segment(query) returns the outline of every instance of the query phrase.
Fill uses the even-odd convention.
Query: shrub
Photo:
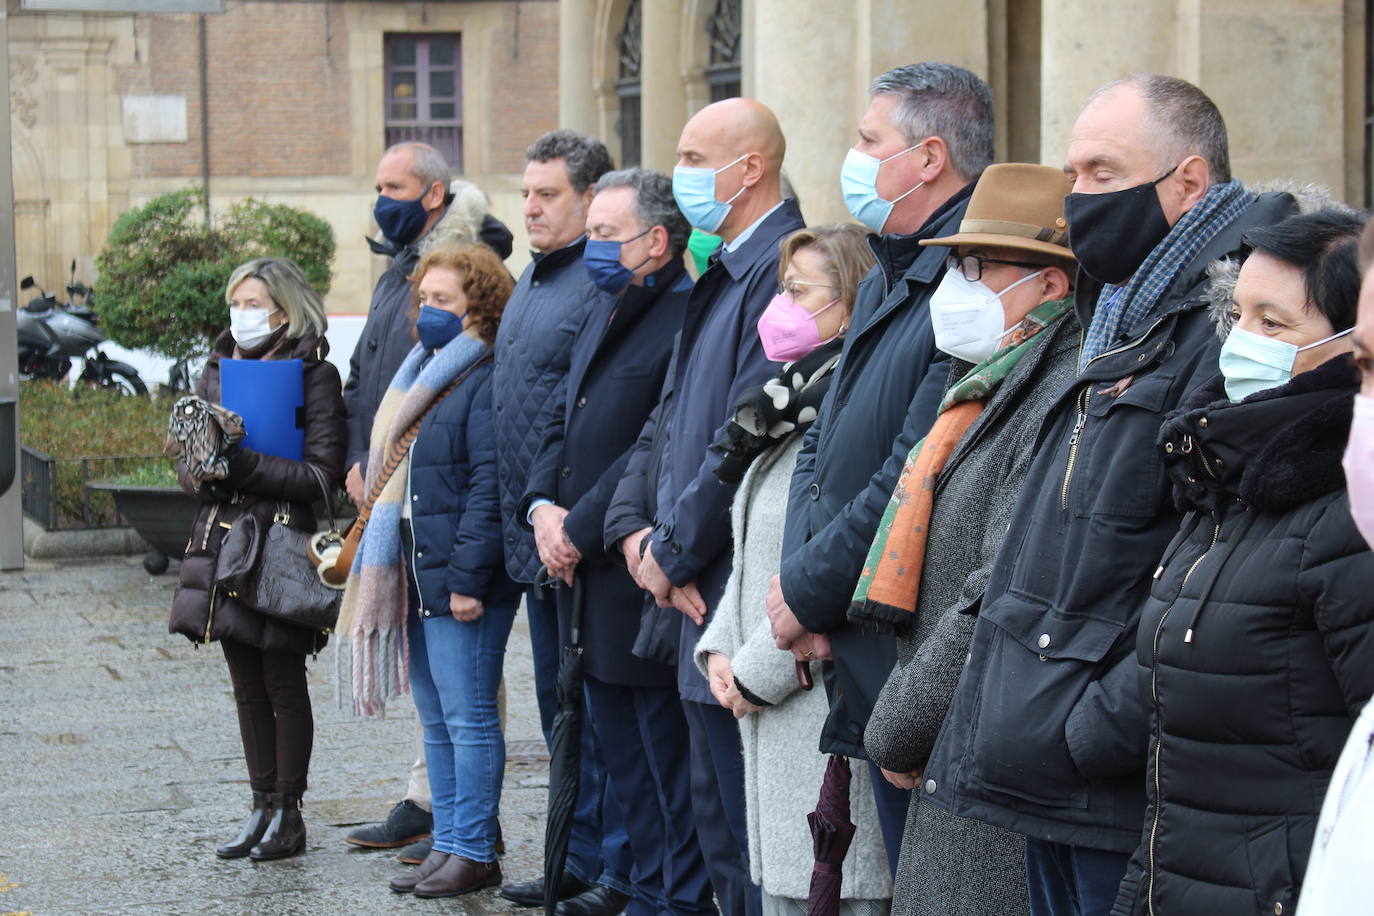
[[[325,221],[301,209],[252,199],[233,204],[224,214],[212,215],[207,225],[201,191],[189,189],[161,195],[140,208],[127,212],[117,220],[97,261],[100,277],[94,302],[107,335],[123,346],[154,351],[177,358],[203,350],[228,323],[223,290],[233,269],[249,259],[266,256],[288,257],[297,262],[321,296],[327,294],[335,245],[333,231]]]

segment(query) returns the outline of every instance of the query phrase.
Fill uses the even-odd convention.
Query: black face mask
[[[1068,226],[1070,247],[1079,264],[1088,276],[1102,283],[1120,284],[1134,274],[1152,250],[1168,233],[1170,228],[1155,190],[1156,185],[1174,173],[1176,166],[1157,179],[1125,190],[1096,194],[1072,193],[1066,196],[1064,206]]]

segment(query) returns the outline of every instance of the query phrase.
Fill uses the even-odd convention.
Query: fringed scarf
[[[346,681],[350,682],[355,715],[385,716],[385,703],[409,691],[408,663],[406,561],[401,552],[400,528],[408,478],[409,458],[408,452],[386,483],[374,505],[350,571],[337,626],[336,679],[341,706]],[[488,346],[462,334],[431,355],[418,344],[401,364],[378,408],[371,431],[366,486],[369,492],[394,445],[454,379],[483,356]]]
[[[927,436],[911,451],[874,537],[848,615],[850,621],[889,634],[909,624],[917,606],[936,482],[951,454],[993,393],[1029,350],[1032,339],[1071,310],[1072,297],[1042,304],[1033,309],[1011,335],[1009,344],[955,382],[947,391],[939,407],[939,415]]]

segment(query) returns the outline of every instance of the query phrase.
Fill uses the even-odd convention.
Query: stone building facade
[[[847,219],[836,176],[866,103],[871,77],[894,66],[930,58],[967,66],[989,81],[996,99],[999,159],[1062,164],[1069,130],[1085,95],[1104,82],[1137,71],[1162,70],[1192,80],[1215,99],[1229,125],[1234,172],[1246,182],[1289,177],[1322,184],[1352,204],[1370,205],[1371,127],[1370,0],[888,0],[560,0],[560,120],[564,125],[602,134],[616,148],[628,140],[645,165],[671,169],[678,132],[687,117],[718,93],[722,48],[729,52],[741,93],[764,101],[777,113],[788,140],[787,171],[811,223]],[[635,117],[624,102],[634,90],[644,100]]]
[[[16,244],[19,275],[32,274],[51,290],[62,288],[71,259],[88,282],[105,237],[118,214],[168,190],[209,183],[213,208],[250,196],[301,206],[330,221],[339,243],[328,307],[334,313],[365,312],[372,284],[386,262],[367,253],[375,165],[389,141],[419,136],[444,146],[464,175],[489,191],[495,212],[516,234],[515,270],[525,259],[518,187],[526,144],[557,123],[558,5],[550,0],[368,0],[224,0],[222,12],[204,15],[204,66],[200,15],[163,13],[99,14],[28,10],[20,0],[9,0],[12,150],[16,197]]]

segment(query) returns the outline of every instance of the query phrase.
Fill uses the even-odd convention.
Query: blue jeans
[[[578,798],[570,834],[566,869],[583,883],[603,885],[628,895],[634,893],[629,878],[632,859],[629,842],[616,801],[611,793],[602,760],[602,751],[589,713],[584,706]],[[552,723],[557,706],[554,690],[561,654],[561,644],[556,598],[551,589],[531,586],[526,589],[526,605],[535,673],[536,694],[546,746],[550,740]]]
[[[412,581],[408,618],[410,687],[424,734],[425,759],[429,774],[433,820],[433,849],[484,863],[494,861],[497,820],[505,766],[505,745],[498,714],[497,699],[506,645],[516,611],[515,606],[487,606],[478,621],[460,622],[445,612],[422,620],[417,612],[418,602]]]
[[[1066,845],[1027,837],[1024,842],[1030,909],[1032,916],[1107,916],[1112,909],[1129,860],[1128,854]]]

